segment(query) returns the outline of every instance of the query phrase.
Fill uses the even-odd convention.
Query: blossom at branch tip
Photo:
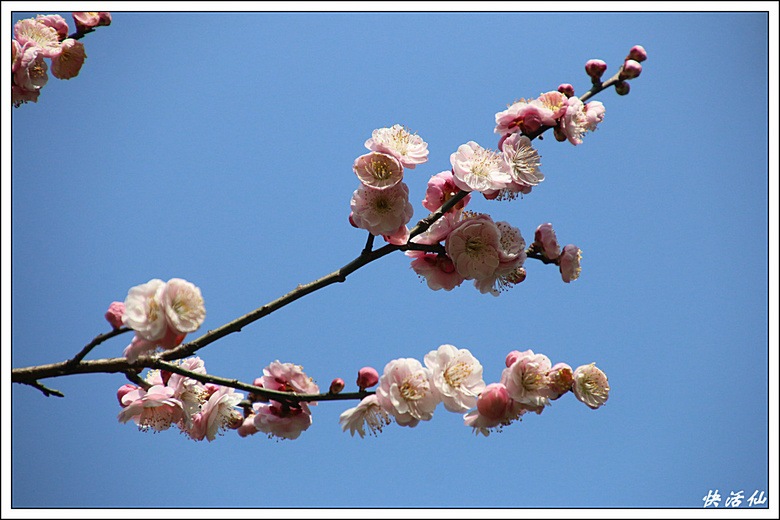
[[[394,418],[399,425],[414,427],[422,420],[427,421],[431,419],[435,409],[440,401],[440,396],[431,379],[431,371],[423,366],[418,360],[411,358],[402,358],[389,362],[385,367],[383,374],[380,379],[376,394],[379,405]]]
[[[431,212],[435,212],[445,203],[456,194],[462,190],[454,183],[452,170],[445,170],[431,177],[427,184],[425,199],[422,201],[422,205]],[[468,194],[450,209],[448,213],[455,213],[462,209],[467,205],[471,198],[471,194]]]
[[[582,258],[581,250],[576,245],[570,244],[565,246],[559,258],[559,267],[562,278],[564,282],[569,283],[579,277],[581,271],[580,262]]]
[[[356,159],[353,165],[353,170],[363,185],[379,190],[390,188],[401,182],[404,176],[404,169],[400,162],[393,156],[385,153],[376,152],[372,152],[361,156]]]
[[[607,376],[599,369],[595,366],[595,362],[590,364],[578,367],[573,374],[572,391],[577,399],[584,403],[594,410],[605,404],[608,399],[610,390]]]
[[[51,71],[53,76],[59,79],[70,79],[78,75],[84,62],[87,57],[85,53],[84,46],[81,42],[73,39],[67,39],[62,42],[61,51],[58,55],[52,58],[52,64]]]
[[[390,188],[379,190],[362,185],[354,192],[351,202],[351,221],[357,227],[366,230],[375,235],[391,235],[398,232],[400,226],[405,226],[411,219],[415,210],[408,200],[409,192],[408,188],[404,182],[401,182]]]
[[[389,128],[385,128],[377,129],[372,132],[372,137],[365,142],[366,148],[373,151],[392,155],[398,160],[403,167],[413,169],[419,164],[426,163],[428,154],[427,145],[418,135],[411,133],[402,125],[396,124]]]
[[[492,150],[485,149],[472,140],[467,143],[461,145],[455,153],[451,154],[450,160],[452,165],[453,179],[454,184],[461,190],[468,191],[488,192],[502,189],[512,181],[509,171],[509,166],[504,159],[502,154]]]
[[[370,435],[376,436],[383,427],[391,423],[391,416],[379,405],[376,394],[372,394],[362,399],[357,406],[349,409],[342,413],[339,418],[339,423],[345,432],[349,429],[352,436],[357,432],[363,439],[365,435],[367,426]]]
[[[535,186],[545,179],[544,174],[539,171],[540,161],[541,158],[536,150],[532,146],[529,137],[516,133],[510,135],[502,144],[504,159],[509,166],[509,172],[513,181],[521,185]]]
[[[148,391],[141,388],[126,393],[122,398],[123,409],[118,416],[119,422],[125,423],[132,419],[141,429],[151,428],[157,431],[163,431],[169,429],[171,425],[179,422],[183,417],[182,403],[173,397],[174,393],[173,389],[162,385],[151,386]]]
[[[458,413],[467,411],[476,405],[478,395],[484,390],[485,386],[482,375],[483,367],[473,355],[466,349],[458,349],[452,345],[446,344],[440,346],[437,350],[429,352],[424,358],[425,365],[432,372],[432,381],[438,392],[445,407],[449,411]]]

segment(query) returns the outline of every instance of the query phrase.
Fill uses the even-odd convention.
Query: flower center
[[[444,379],[451,387],[456,388],[460,387],[464,380],[470,375],[472,368],[468,363],[460,362],[447,368],[444,373]]]
[[[425,394],[429,389],[427,381],[422,374],[418,373],[406,378],[400,386],[399,391],[402,397],[406,400],[418,400],[424,397]]]
[[[469,256],[474,257],[479,256],[485,247],[485,243],[483,239],[479,237],[469,237],[466,241],[464,247],[465,247],[465,251]]]
[[[389,167],[385,164],[379,161],[372,161],[371,166],[371,171],[373,176],[378,180],[384,180],[390,177],[392,173]]]

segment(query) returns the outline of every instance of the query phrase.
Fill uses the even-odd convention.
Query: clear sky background
[[[4,384],[4,411],[11,407],[10,497],[14,507],[702,507],[704,496],[717,489],[724,503],[731,492],[769,492],[769,311],[768,14],[756,13],[159,13],[113,12],[113,23],[83,38],[88,58],[79,76],[66,82],[51,76],[38,101],[12,111],[12,349],[3,343],[4,366],[22,367],[68,360],[95,336],[111,329],[102,316],[111,302],[124,299],[129,288],[155,278],[184,278],[201,287],[208,315],[197,337],[352,261],[364,246],[367,233],[348,224],[350,197],[359,184],[350,167],[374,129],[403,123],[428,142],[429,162],[405,173],[417,221],[428,214],[421,204],[429,177],[450,168],[449,155],[469,140],[495,148],[494,115],[518,98],[531,98],[569,82],[581,96],[591,85],[583,66],[591,58],[605,59],[611,77],[633,45],[642,44],[650,55],[627,97],[608,90],[595,97],[606,105],[605,121],[578,146],[556,142],[551,133],[536,142],[546,180],[521,200],[500,203],[475,196],[469,208],[514,224],[530,244],[536,225],[551,221],[562,244],[574,243],[583,250],[581,278],[564,284],[556,268],[527,260],[528,280],[498,297],[481,294],[468,282],[450,292],[432,291],[410,270],[408,258],[397,252],[359,270],[342,283],[318,291],[200,351],[209,373],[251,383],[274,360],[299,364],[324,389],[338,376],[354,391],[357,369],[424,354],[446,343],[470,350],[483,364],[486,383],[499,381],[507,352],[530,349],[575,367],[594,362],[608,375],[612,393],[606,406],[594,412],[570,394],[490,437],[475,436],[460,417],[439,406],[432,420],[410,429],[391,424],[378,437],[354,438],[340,429],[337,417],[357,402],[323,403],[313,409],[314,424],[295,441],[227,434],[213,442],[193,442],[174,429],[153,435],[117,421],[116,389],[128,381],[120,375],[79,375],[42,381],[67,396],[47,398],[30,386]],[[127,333],[96,348],[88,358],[119,357],[131,337]],[[4,28],[40,12],[14,12]]]

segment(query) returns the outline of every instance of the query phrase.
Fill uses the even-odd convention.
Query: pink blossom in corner
[[[530,139],[526,136],[515,133],[510,135],[502,144],[504,159],[509,166],[509,172],[511,177],[516,183],[532,186],[538,185],[546,177],[539,171],[540,161],[541,158],[536,150],[532,147]]]
[[[449,411],[458,413],[467,411],[476,405],[478,395],[484,390],[485,386],[482,375],[483,367],[473,355],[466,349],[458,349],[452,345],[446,344],[440,346],[437,350],[429,352],[424,358],[425,365],[431,371],[433,383],[437,390],[445,407]]]
[[[503,189],[512,180],[509,171],[509,166],[504,159],[502,154],[482,147],[472,140],[467,143],[461,145],[455,153],[451,154],[450,160],[453,167],[453,182],[460,190],[486,192]]]
[[[381,190],[393,187],[402,181],[404,174],[404,169],[400,162],[393,156],[385,153],[376,152],[372,152],[359,157],[354,161],[353,170],[362,184],[368,187]]]
[[[559,258],[559,266],[561,275],[564,282],[569,283],[579,277],[581,271],[580,262],[582,258],[581,250],[576,245],[570,244],[565,246]]]
[[[501,382],[506,385],[510,397],[516,402],[534,407],[542,407],[549,404],[549,397],[555,394],[548,388],[549,380],[547,375],[551,368],[551,361],[544,354],[535,354],[531,349],[520,354],[509,367],[502,372]]]
[[[362,439],[365,435],[367,426],[370,435],[376,436],[378,432],[381,432],[384,426],[390,424],[391,420],[390,416],[378,403],[377,396],[375,394],[364,397],[357,406],[347,410],[340,415],[339,423],[345,432],[349,429],[352,436],[357,432]]]
[[[81,42],[73,39],[67,39],[62,42],[61,53],[52,59],[51,73],[58,79],[70,79],[78,75],[86,57],[84,46]]]
[[[556,126],[556,121],[555,112],[542,104],[544,103],[532,103],[522,100],[511,105],[505,110],[495,115],[496,126],[493,132],[499,134],[522,133],[529,134],[538,130],[543,126]]]
[[[376,369],[372,367],[363,367],[358,371],[358,375],[356,383],[358,387],[361,391],[374,386],[378,383],[379,379],[379,375]]]
[[[488,215],[478,215],[461,221],[448,235],[445,244],[446,251],[459,274],[466,279],[483,279],[493,276],[500,261],[499,253],[501,233],[496,225]]]
[[[165,335],[167,327],[166,315],[163,305],[163,296],[166,284],[162,280],[153,279],[148,282],[131,288],[128,292],[125,302],[125,312],[123,316],[124,324],[135,331],[142,339],[152,341],[160,339]]]
[[[408,200],[409,190],[405,183],[401,182],[391,188],[378,190],[362,185],[354,192],[351,202],[351,220],[356,227],[366,230],[375,235],[393,234],[398,231],[399,227],[408,223],[411,219],[415,210]]]
[[[105,318],[114,329],[120,328],[123,326],[122,317],[124,313],[125,307],[125,303],[116,301],[111,303],[106,313],[105,314]]]
[[[365,144],[366,148],[373,151],[389,154],[395,157],[403,167],[413,169],[419,164],[426,163],[428,154],[427,145],[418,135],[411,133],[403,126],[396,124],[389,128],[384,128],[373,130],[371,139],[367,140]]]
[[[465,279],[456,269],[450,257],[446,255],[425,253],[421,252],[408,252],[418,254],[411,263],[411,267],[417,275],[423,277],[430,289],[436,291],[442,289],[449,291],[462,284]]]
[[[173,389],[163,386],[157,385],[152,387],[147,391],[139,388],[125,394],[122,398],[122,405],[126,407],[118,414],[118,422],[125,423],[132,419],[141,429],[151,428],[157,431],[167,430],[171,425],[179,422],[183,416],[182,403],[173,397]]]
[[[592,363],[589,365],[581,366],[576,369],[573,374],[572,390],[576,398],[587,405],[592,409],[596,409],[605,404],[608,399],[610,390],[607,376]]]
[[[396,420],[399,425],[414,427],[422,420],[426,421],[431,419],[435,409],[440,401],[440,397],[431,379],[432,375],[429,369],[424,367],[418,360],[411,358],[402,358],[389,362],[385,367],[384,372],[380,379],[376,394],[379,405]]]
[[[447,170],[431,177],[427,184],[427,188],[425,198],[422,202],[422,205],[431,212],[437,211],[446,202],[456,194],[461,191],[456,185],[453,179],[453,174],[451,170]],[[463,209],[471,199],[471,194],[467,195],[449,211],[453,213]]]
[[[28,92],[38,91],[48,83],[48,66],[43,59],[43,55],[40,48],[28,44],[21,48],[21,54],[17,59],[17,67],[13,77],[13,81],[18,88]]]
[[[307,404],[302,402],[299,407],[285,407],[276,401],[272,401],[268,404],[254,403],[253,408],[255,412],[253,419],[253,423],[256,429],[269,435],[269,437],[274,436],[281,439],[295,439],[312,424],[312,416]]]
[[[183,279],[173,278],[168,281],[162,294],[162,301],[168,325],[178,334],[185,334],[196,331],[201,325],[205,319],[205,311],[204,304],[200,289],[193,284]]]
[[[535,240],[534,244],[541,249],[544,254],[548,259],[553,260],[557,259],[560,254],[560,247],[557,241],[557,238],[551,223],[544,223],[539,225],[535,231]]]
[[[44,15],[39,14],[36,18],[36,21],[54,29],[56,32],[60,41],[67,39],[69,28],[67,22],[62,16],[56,14]]]
[[[61,44],[58,35],[57,30],[33,19],[25,19],[17,22],[13,27],[14,37],[23,48],[25,46],[37,49],[41,57],[51,58],[57,55],[61,50]]]

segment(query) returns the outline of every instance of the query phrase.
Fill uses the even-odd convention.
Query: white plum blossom
[[[419,164],[426,163],[428,154],[427,145],[418,135],[411,133],[402,125],[396,124],[389,128],[383,128],[374,130],[370,139],[366,141],[365,146],[370,150],[384,153],[392,155],[400,162],[403,167],[413,169]]]
[[[482,375],[483,367],[473,355],[466,349],[458,349],[452,345],[446,344],[440,346],[437,350],[429,352],[424,358],[425,365],[431,370],[434,384],[439,393],[445,408],[449,411],[458,413],[467,411],[475,406],[477,402],[477,396],[484,390],[485,386]]]
[[[578,367],[573,374],[572,390],[576,398],[587,405],[592,409],[596,409],[605,404],[608,399],[610,390],[607,376],[599,369],[595,366],[595,362],[590,364]]]
[[[385,366],[383,374],[380,379],[376,394],[379,405],[387,412],[392,415],[399,425],[412,427],[417,425],[420,420],[430,420],[436,407],[440,401],[440,396],[432,381],[431,371],[423,366],[418,360],[411,358],[402,358],[390,362]]]
[[[512,180],[509,171],[509,166],[504,159],[502,154],[482,147],[472,140],[465,144],[460,146],[456,152],[452,154],[450,159],[453,167],[453,182],[460,189],[466,191],[476,191],[484,193],[494,192],[506,187]]]
[[[151,341],[161,339],[165,334],[167,326],[166,313],[163,307],[163,296],[166,284],[161,279],[153,279],[148,282],[131,288],[128,292],[125,302],[125,311],[123,317],[123,323],[134,331],[143,339]]]
[[[205,319],[205,309],[200,289],[193,284],[183,279],[173,278],[166,283],[163,301],[166,315],[169,325],[179,334],[184,334],[196,331],[201,325]]]
[[[518,184],[523,185],[536,186],[546,177],[539,171],[540,161],[540,157],[537,150],[532,147],[530,139],[527,137],[518,133],[513,133],[504,141],[502,146],[504,159],[509,166],[509,172],[513,180]]]
[[[372,394],[362,399],[360,403],[356,406],[347,410],[340,415],[339,422],[345,432],[348,428],[353,437],[356,431],[362,439],[365,435],[365,427],[369,429],[369,434],[376,436],[377,432],[381,432],[384,426],[390,424],[391,420],[388,414],[379,404],[376,395]]]
[[[542,407],[549,404],[549,397],[556,395],[550,388],[547,375],[552,366],[548,357],[543,354],[536,354],[531,350],[519,353],[519,354],[508,368],[503,370],[501,381],[506,387],[510,398],[516,402],[534,407]]]

